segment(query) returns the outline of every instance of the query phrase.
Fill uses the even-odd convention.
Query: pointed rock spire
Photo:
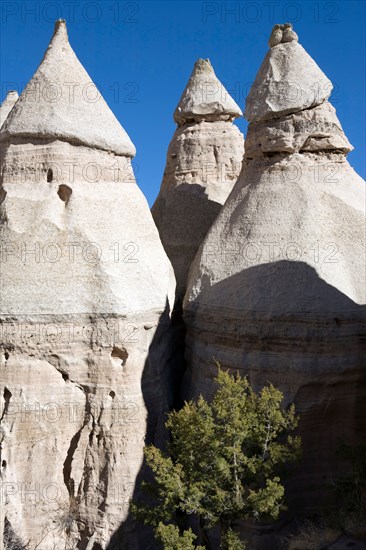
[[[165,253],[146,200],[135,181],[130,157],[134,154],[133,145],[103,100],[87,101],[93,84],[68,44],[65,22],[59,21],[50,45],[39,68],[7,119],[2,135],[0,162],[0,258],[10,242],[14,253],[1,262],[0,291],[0,362],[1,396],[4,390],[24,403],[40,403],[40,410],[52,397],[60,413],[56,423],[38,420],[31,414],[25,420],[4,411],[1,422],[6,438],[2,437],[2,481],[25,480],[30,487],[42,486],[44,479],[51,480],[58,487],[57,500],[59,508],[69,510],[70,500],[77,496],[72,529],[49,531],[55,516],[54,501],[45,498],[40,510],[38,499],[23,501],[14,493],[1,508],[1,518],[7,517],[18,540],[44,541],[47,532],[46,548],[81,546],[108,548],[112,533],[128,516],[128,491],[134,486],[142,463],[145,439],[160,444],[154,437],[164,432],[156,428],[169,407],[167,355],[170,344],[170,313],[174,302],[175,281],[172,267]],[[116,484],[127,472],[128,480],[121,489],[121,498],[114,498]],[[99,410],[92,428],[83,411]],[[124,422],[124,411],[129,404],[133,409],[133,422]],[[48,338],[46,332],[51,325],[59,336]],[[70,402],[75,413],[71,422],[66,411]],[[5,365],[10,356],[6,350],[11,350],[12,369]],[[27,337],[21,336],[20,326],[27,326]],[[9,332],[4,326],[10,323],[17,329]],[[49,257],[50,246],[57,254]]]
[[[11,90],[13,91],[9,91],[5,99],[1,105],[0,108],[0,128],[1,128],[10,112],[19,98],[17,91]]]
[[[25,89],[0,132],[0,140],[4,141],[12,136],[16,136],[60,139],[72,143],[81,144],[131,157],[135,156],[135,148],[127,134],[111,111],[75,54],[69,43],[65,21],[61,19],[56,22],[53,36],[40,65]]]
[[[271,49],[267,54],[260,68],[246,101],[244,116],[250,122],[266,120],[283,116],[290,113],[294,113],[323,103],[330,95],[333,87],[331,82],[324,74],[315,62],[297,41],[298,39],[290,24],[277,25],[273,28],[269,42]]]
[[[174,119],[178,125],[182,125],[189,121],[212,120],[233,120],[238,117],[242,116],[242,111],[216,76],[209,59],[198,59],[195,65],[191,76],[174,113]]]
[[[244,139],[238,128],[232,123],[234,118],[241,116],[241,110],[230,96],[216,76],[209,60],[199,59],[195,64],[193,71],[174,115],[178,126],[169,147],[164,175],[159,194],[152,208],[152,213],[160,234],[161,240],[174,268],[177,282],[177,299],[182,300],[184,296],[189,269],[196,253],[206,234],[232,189],[240,173],[244,151]]]

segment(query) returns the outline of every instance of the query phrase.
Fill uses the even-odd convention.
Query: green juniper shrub
[[[219,369],[215,381],[217,387],[212,401],[208,402],[201,396],[195,401],[186,402],[181,410],[169,413],[166,425],[172,436],[166,452],[151,445],[145,448],[145,459],[153,474],[153,482],[144,484],[144,488],[154,497],[152,501],[140,501],[132,503],[132,511],[136,518],[153,527],[156,538],[166,550],[211,549],[208,530],[218,526],[220,534],[220,549],[225,550],[241,550],[246,547],[232,527],[235,521],[251,518],[269,520],[277,518],[281,510],[286,509],[284,503],[284,490],[279,473],[281,469],[300,455],[300,438],[288,434],[298,426],[293,403],[286,411],[282,406],[283,394],[272,385],[265,386],[257,394],[251,387],[246,378]],[[197,535],[189,528],[193,519],[198,524]]]

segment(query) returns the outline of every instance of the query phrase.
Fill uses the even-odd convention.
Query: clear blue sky
[[[158,192],[164,168],[167,148],[174,131],[173,112],[197,58],[210,58],[216,73],[242,108],[250,84],[253,80],[267,50],[267,40],[274,23],[292,22],[302,44],[334,84],[335,90],[332,100],[344,129],[355,150],[348,157],[352,166],[364,177],[365,171],[365,1],[288,1],[272,0],[235,2],[157,1],[136,2],[107,0],[101,2],[74,0],[27,1],[1,0],[2,33],[1,38],[1,100],[6,94],[6,89],[15,87],[20,93],[35,71],[52,36],[54,20],[60,17],[66,18],[71,45],[115,114],[130,136],[137,148],[135,167],[138,183],[151,205]],[[242,119],[237,125],[246,131],[246,122]]]

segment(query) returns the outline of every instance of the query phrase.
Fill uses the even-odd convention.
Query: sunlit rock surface
[[[0,133],[2,176],[0,191],[1,271],[1,349],[0,353],[2,410],[1,429],[1,475],[3,491],[0,532],[40,550],[75,548],[105,548],[111,536],[128,514],[128,506],[142,462],[145,437],[154,438],[167,404],[164,364],[175,286],[173,270],[162,246],[146,201],[136,184],[131,166],[134,146],[102,98],[90,104],[84,88],[94,85],[69,45],[65,22],[59,21],[44,59],[8,117]],[[52,86],[63,93],[53,103],[44,99]],[[67,85],[74,82],[73,95]]]
[[[184,296],[189,269],[198,248],[227,198],[238,178],[241,168],[244,151],[244,140],[240,131],[233,123],[234,119],[241,116],[242,112],[216,76],[209,60],[200,59],[196,62],[191,76],[174,113],[174,118],[178,125],[168,149],[166,166],[159,194],[152,208],[152,213],[165,249],[173,265],[177,282],[177,299],[180,303]]]

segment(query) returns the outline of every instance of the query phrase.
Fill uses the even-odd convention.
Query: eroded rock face
[[[231,122],[242,114],[240,109],[217,78],[209,61],[200,59],[196,63],[189,81],[174,114],[174,119],[179,124],[168,149],[166,166],[160,191],[152,209],[152,213],[165,249],[173,265],[177,282],[177,300],[181,302],[184,295],[189,269],[198,248],[233,187],[240,173],[244,149],[244,142],[242,134]]]
[[[0,354],[2,410],[1,451],[3,502],[1,509],[1,536],[18,538],[41,550],[62,549],[72,547],[105,548],[112,534],[127,516],[129,503],[142,462],[145,437],[154,438],[160,418],[167,406],[164,369],[170,314],[175,289],[173,270],[161,244],[146,201],[136,184],[131,165],[134,148],[128,137],[103,101],[93,104],[94,117],[86,118],[89,107],[81,94],[77,99],[78,105],[67,108],[67,95],[54,104],[51,119],[47,105],[42,107],[29,91],[33,85],[31,80],[1,131],[1,218],[1,350]],[[69,46],[64,22],[59,22],[51,44],[35,76],[40,91],[52,82],[61,88],[66,75],[83,84],[87,75]],[[104,127],[94,127],[96,120],[114,120],[104,133]],[[73,109],[78,110],[82,126],[75,124]],[[63,70],[63,61],[72,73]]]
[[[327,101],[318,106],[302,112],[286,115],[280,118],[267,121],[254,122],[249,126],[246,141],[246,155],[248,159],[260,158],[269,153],[287,153],[328,151],[331,153],[335,150],[345,153],[354,150],[343,131],[333,106]]]
[[[278,42],[266,56],[248,98],[246,115],[250,122],[242,172],[230,196],[207,235],[192,265],[184,306],[184,315],[187,326],[187,358],[189,369],[186,379],[185,398],[210,393],[216,372],[215,359],[224,367],[238,370],[258,388],[270,381],[283,391],[288,402],[295,401],[300,417],[299,430],[303,440],[303,457],[289,485],[288,500],[291,512],[321,512],[331,482],[337,475],[336,448],[340,437],[351,443],[363,440],[366,427],[365,298],[365,183],[347,163],[346,155],[351,148],[332,107],[327,101],[330,90],[314,103],[306,91],[318,82],[327,83],[327,79],[296,40],[286,43]],[[295,104],[278,90],[277,83],[286,81],[287,75],[296,86],[305,90],[302,101]],[[274,30],[272,39],[281,40]]]

